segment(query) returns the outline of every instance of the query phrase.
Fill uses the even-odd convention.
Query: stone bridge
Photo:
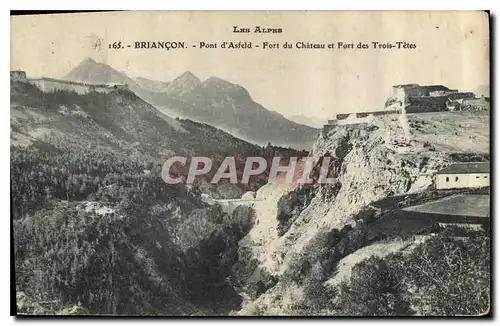
[[[223,212],[228,214],[230,217],[234,213],[235,209],[240,206],[254,207],[255,202],[262,201],[263,199],[252,198],[232,199],[216,199],[212,198],[207,195],[202,195],[202,201],[210,205],[214,205],[216,204],[220,206]]]

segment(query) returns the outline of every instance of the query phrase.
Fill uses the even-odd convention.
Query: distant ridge
[[[293,122],[276,112],[268,110],[253,100],[247,90],[243,87],[214,76],[202,81],[190,71],[185,72],[170,82],[156,81],[139,77],[133,79],[105,64],[87,58],[67,74],[65,79],[95,83],[126,83],[130,89],[142,98],[167,114],[176,117],[185,118],[215,126],[248,141],[262,145],[266,145],[270,142],[275,145],[300,149],[309,149],[317,138],[319,130],[306,125]]]

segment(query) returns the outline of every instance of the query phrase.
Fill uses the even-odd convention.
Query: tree
[[[490,253],[489,238],[484,234],[475,234],[469,237],[459,239],[448,236],[444,234],[433,238],[415,249],[412,254],[401,260],[393,258],[393,265],[400,275],[407,288],[413,291],[412,300],[415,306],[420,307],[419,314],[432,315],[478,315],[487,313],[489,309],[490,277]]]
[[[402,285],[398,276],[390,267],[385,260],[377,257],[372,257],[353,267],[351,278],[349,282],[343,282],[340,286],[338,304],[341,315],[358,316],[398,316],[411,314],[409,303],[404,299]]]

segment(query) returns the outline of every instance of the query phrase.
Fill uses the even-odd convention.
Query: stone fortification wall
[[[44,92],[65,91],[74,91],[80,94],[85,94],[93,91],[97,92],[108,93],[113,90],[113,86],[102,84],[92,84],[76,82],[43,77],[44,78],[37,78],[29,79],[28,82],[36,86]]]

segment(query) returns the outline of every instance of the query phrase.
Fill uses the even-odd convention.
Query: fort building
[[[473,92],[464,92],[441,85],[426,85],[422,86],[417,84],[406,84],[402,85],[395,85],[392,89],[392,96],[386,101],[385,108],[401,107],[404,106],[407,113],[415,113],[430,112],[445,111],[449,109],[448,103],[451,101],[462,100],[472,100],[477,98]],[[454,110],[460,109],[463,107],[455,103],[450,107]],[[474,106],[474,104],[470,104],[469,107]]]
[[[27,79],[26,72],[17,70],[19,71],[10,71],[10,77],[11,81],[26,81]]]
[[[392,96],[385,102],[385,110],[381,111],[377,111],[353,113],[337,114],[324,125],[321,134],[326,135],[337,126],[347,125],[364,124],[372,122],[376,116],[391,114],[422,113],[431,112],[469,110],[476,111],[489,109],[490,104],[487,98],[477,98],[473,92],[463,92],[440,85],[403,84],[392,86]]]
[[[450,99],[446,102],[446,106],[448,111],[458,111],[462,110],[475,111],[479,111],[488,110],[490,106],[488,99],[484,97],[479,98],[471,98],[473,99],[468,98],[452,100]]]
[[[410,97],[435,96],[439,96],[451,93],[458,92],[458,90],[452,90],[442,85],[426,85],[422,86],[417,84],[404,84],[402,85],[397,85],[393,86],[393,97],[400,99],[407,99]]]
[[[372,122],[376,116],[386,115],[391,114],[398,114],[402,111],[395,109],[392,110],[378,111],[364,112],[352,113],[338,114],[334,115],[334,119],[329,119],[327,124],[324,125],[322,129],[322,134],[325,135],[327,134],[337,126],[350,125],[367,124]]]
[[[490,162],[472,162],[470,163],[454,163],[439,171],[435,175],[435,181],[436,189],[472,188],[485,187],[490,186]]]
[[[107,87],[111,87],[116,90],[127,90],[129,89],[127,84],[123,83],[124,84],[113,84],[107,85]]]
[[[109,93],[118,90],[129,90],[128,84],[122,83],[96,84],[58,79],[46,77],[36,78],[29,78],[24,71],[10,71],[10,77],[11,81],[18,81],[30,83],[38,88],[43,92],[48,93],[58,91],[73,91],[79,94],[86,94],[92,92]]]

